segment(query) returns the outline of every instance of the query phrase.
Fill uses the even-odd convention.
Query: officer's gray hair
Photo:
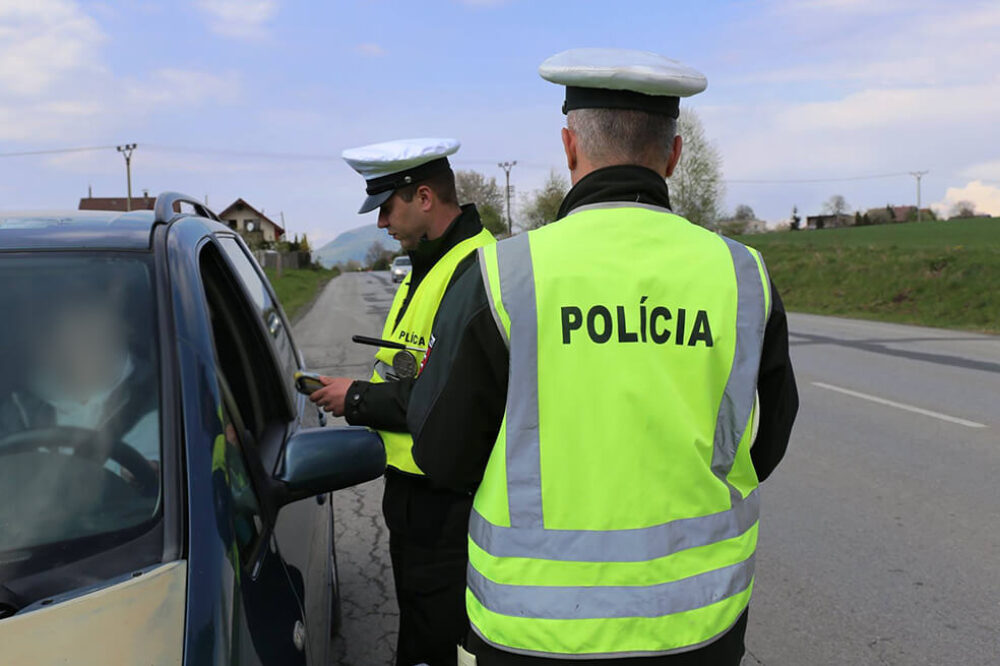
[[[667,116],[635,110],[605,109],[588,108],[572,110],[567,116],[567,126],[576,135],[581,152],[598,167],[625,164],[638,164],[648,166],[666,164],[671,156],[677,124],[676,120]]]

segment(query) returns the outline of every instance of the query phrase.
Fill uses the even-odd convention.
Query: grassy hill
[[[738,239],[761,251],[788,310],[1000,333],[1000,219],[970,219],[745,236]]]

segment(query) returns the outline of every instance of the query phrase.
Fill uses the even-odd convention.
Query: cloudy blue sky
[[[176,189],[204,198],[219,209],[240,195],[275,217],[283,211],[289,229],[321,242],[375,218],[355,215],[363,182],[337,158],[344,147],[408,136],[454,136],[463,140],[458,165],[500,176],[496,161],[518,159],[512,180],[521,195],[541,185],[551,168],[564,169],[559,141],[561,90],[537,78],[536,67],[548,55],[573,46],[617,46],[654,50],[704,70],[709,90],[690,101],[722,155],[729,209],[746,202],[771,223],[787,218],[793,205],[811,214],[833,193],[843,194],[854,209],[915,200],[914,180],[909,176],[813,183],[738,182],[850,178],[927,169],[923,201],[947,208],[960,199],[972,200],[979,209],[1000,215],[1000,4],[993,2],[898,0],[789,0],[670,2],[663,0],[427,0],[418,3],[383,0],[114,0],[0,0],[0,153],[138,142],[133,167],[134,191]],[[73,207],[91,184],[96,196],[124,195],[124,169],[120,155],[108,150],[0,159],[0,209]]]

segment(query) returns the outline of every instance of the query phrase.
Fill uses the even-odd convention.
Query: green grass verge
[[[319,268],[310,269],[283,270],[282,275],[279,279],[274,269],[265,269],[268,278],[272,285],[285,312],[289,319],[294,319],[303,307],[312,302],[322,287],[330,280],[339,275],[339,270]]]
[[[1000,333],[1000,219],[971,219],[745,236],[738,239],[760,250],[788,311],[872,319],[892,322]]]

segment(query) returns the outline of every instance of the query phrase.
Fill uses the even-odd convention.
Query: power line
[[[909,172],[897,172],[893,173],[859,176],[803,179],[724,179],[724,182],[738,184],[779,184],[812,183],[843,182],[879,179],[907,176],[912,174]]]
[[[114,145],[109,145],[105,146],[73,147],[65,148],[49,149],[26,151],[0,153],[0,158],[5,157],[16,157],[55,154],[76,153],[83,152],[107,150],[113,150],[117,147]]]
[[[303,161],[340,162],[340,156],[334,153],[306,153],[219,149],[213,148],[144,143],[144,148],[151,151],[225,157],[242,157],[246,158]],[[722,179],[726,184],[797,184],[847,182],[892,178],[913,175],[912,172],[895,172],[890,173],[840,177],[785,179]],[[117,149],[115,145],[74,147],[0,153],[0,158],[87,152]],[[460,159],[454,161],[456,165],[475,165],[484,166],[496,164],[496,162],[474,159],[468,160]],[[519,162],[517,164],[530,168],[552,168],[552,166],[539,163]]]
[[[296,153],[218,149],[182,146],[172,146],[161,144],[144,144],[144,147],[153,151],[229,157],[242,157],[262,159],[269,159],[315,161],[340,161],[341,157],[337,154],[309,153]]]

